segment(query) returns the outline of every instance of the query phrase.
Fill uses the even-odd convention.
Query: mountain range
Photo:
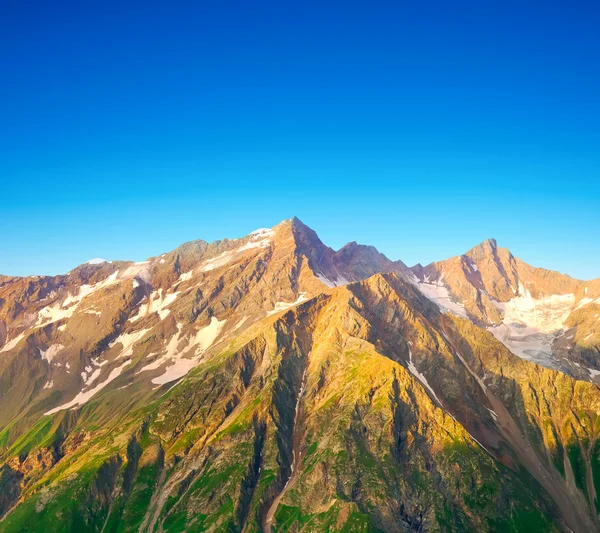
[[[142,262],[92,260],[61,276],[0,277],[0,532],[96,531],[101,532],[295,532],[328,531],[443,532],[600,531],[600,279],[585,281],[524,263],[491,239],[458,256],[424,266],[392,261],[372,247],[352,242],[336,251],[323,244],[313,230],[295,217],[238,239],[209,242],[196,240]]]

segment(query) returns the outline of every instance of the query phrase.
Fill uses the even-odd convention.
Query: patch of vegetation
[[[593,481],[596,493],[595,504],[596,509],[600,514],[600,442],[597,442],[595,445],[590,458]]]
[[[580,447],[577,443],[575,443],[568,445],[567,452],[574,476],[577,487],[586,495],[586,470],[582,453]]]

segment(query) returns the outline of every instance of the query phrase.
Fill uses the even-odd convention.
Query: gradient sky
[[[93,257],[141,260],[198,237],[207,240],[239,236],[295,215],[318,232],[324,242],[336,249],[351,240],[374,245],[391,258],[424,263],[458,254],[491,236],[525,261],[586,279],[600,277],[600,10],[599,3],[488,1],[469,2],[233,2],[225,0],[185,2],[107,1],[40,2],[9,0],[0,5],[0,273],[15,275],[62,273]]]

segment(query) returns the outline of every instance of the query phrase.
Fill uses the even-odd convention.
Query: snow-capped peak
[[[260,228],[255,230],[250,233],[251,236],[270,236],[274,234],[273,230],[269,228]]]

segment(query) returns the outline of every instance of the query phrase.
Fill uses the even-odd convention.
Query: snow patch
[[[142,368],[139,372],[157,369],[166,363],[171,362],[165,369],[164,373],[156,377],[151,380],[153,384],[162,385],[178,379],[184,376],[197,366],[201,359],[202,354],[211,346],[219,335],[226,321],[219,321],[216,317],[212,317],[211,322],[186,341],[186,343],[180,350],[179,347],[184,340],[181,335],[182,325],[177,324],[177,331],[171,338],[165,348],[165,353],[156,360]],[[183,355],[188,352],[196,346],[193,358],[184,358]]]
[[[129,365],[131,361],[125,361],[122,365],[112,370],[106,380],[87,391],[82,390],[69,402],[48,411],[44,414],[50,415],[62,410],[85,404],[87,401],[113,381],[120,376],[125,366]]]
[[[145,282],[149,283],[151,279],[151,274],[149,266],[149,260],[144,262],[139,262],[131,264],[121,275],[121,279],[129,279],[138,277]]]
[[[37,327],[50,324],[66,319],[70,318],[74,313],[77,307],[77,304],[67,309],[62,308],[61,304],[57,304],[52,306],[48,306],[39,311],[38,316],[38,320],[36,324]]]
[[[86,297],[100,289],[107,287],[117,282],[118,271],[116,271],[105,279],[93,285],[89,285],[85,284],[79,287],[77,294],[69,295],[61,304],[59,303],[45,307],[38,312],[38,319],[35,326],[38,327],[47,325],[61,320],[70,318],[74,314],[82,300]],[[64,330],[63,324],[59,329]]]
[[[578,304],[575,308],[574,310],[577,310],[593,302],[594,300],[593,298],[589,298],[585,297],[580,300]]]
[[[265,247],[269,246],[270,242],[270,238],[265,238],[267,239],[264,239],[252,241],[247,242],[247,243],[236,250],[236,253],[240,253],[246,250],[257,248]]]
[[[491,409],[486,407],[486,408],[489,412],[495,421],[497,421],[499,420],[496,412]]]
[[[39,351],[41,358],[49,363],[51,363],[54,358],[64,347],[60,344],[55,344],[50,346],[44,351],[40,348]]]
[[[179,282],[182,282],[187,281],[191,279],[193,274],[193,270],[189,270],[191,271],[184,273],[180,275]]]
[[[86,366],[85,371],[86,372],[82,372],[82,378],[84,381],[84,385],[88,385],[92,383],[99,377],[102,370],[100,366],[95,369],[89,366]]]
[[[11,340],[5,344],[3,348],[0,351],[0,353],[8,351],[12,349],[18,345],[21,340],[25,337],[25,332],[22,332],[16,337]]]
[[[133,354],[133,348],[134,344],[142,339],[150,329],[144,329],[131,333],[123,333],[115,339],[109,343],[109,348],[111,348],[118,344],[122,344],[121,352],[119,358],[127,357],[131,357]]]
[[[86,285],[88,284],[81,285],[77,294],[68,296],[62,303],[62,307],[67,307],[72,304],[77,304],[87,296],[100,289],[111,285],[115,283],[118,275],[118,270],[113,273],[105,279],[93,285]]]
[[[196,334],[191,345],[197,345],[196,355],[199,355],[208,349],[214,342],[219,335],[226,321],[219,321],[216,317],[212,316],[210,324],[199,330]]]
[[[220,254],[220,255],[206,261],[204,261],[200,269],[202,272],[206,272],[214,270],[220,267],[225,265],[231,261],[235,255],[235,251],[227,251]]]
[[[178,356],[179,353],[177,349],[181,340],[181,336],[182,324],[178,323],[177,326],[177,331],[169,340],[165,348],[165,353],[160,357],[151,363],[143,367],[138,373],[148,370],[153,370],[158,368],[173,358]]]
[[[232,329],[232,331],[239,329],[247,320],[248,318],[248,316],[243,316],[234,326]]]
[[[532,361],[554,369],[561,370],[557,363],[553,358],[551,346],[556,337],[562,334],[564,323],[569,315],[575,299],[574,294],[554,295],[540,299],[534,299],[526,288],[519,284],[519,296],[515,296],[508,302],[493,302],[504,313],[503,324],[487,328],[494,336],[515,354],[524,359]]]
[[[448,290],[443,282],[443,275],[438,281],[430,281],[428,275],[423,282],[417,282],[418,289],[428,298],[439,307],[443,313],[451,313],[464,318],[468,318],[463,305],[452,300]]]
[[[594,378],[600,375],[600,371],[591,368],[587,368],[588,372],[589,372],[591,377]]]
[[[306,293],[303,291],[295,302],[278,302],[274,304],[274,309],[268,312],[267,315],[272,315],[282,311],[290,308],[298,304],[307,300]]]
[[[274,235],[275,234],[274,230],[273,230],[269,228],[260,228],[255,230],[250,233],[251,236],[261,236],[266,237],[264,236],[270,237]]]
[[[317,274],[317,278],[325,285],[329,288],[335,287],[336,286],[335,282],[331,280],[322,274]]]
[[[265,248],[269,246],[272,238],[276,233],[270,229],[260,229],[250,233],[250,240],[245,244],[233,250],[227,251],[211,259],[204,261],[199,269],[203,272],[211,271],[226,265],[235,258],[238,254],[251,249],[261,248]]]
[[[592,304],[596,304],[600,305],[600,298],[591,298],[585,297],[580,300],[578,304],[573,310],[577,310],[585,306]]]
[[[317,273],[317,278],[325,285],[330,288],[346,285],[351,282],[339,273],[332,279],[328,277],[321,273]]]
[[[174,302],[180,293],[177,292],[165,294],[161,287],[158,291],[154,291],[149,297],[147,303],[141,304],[136,315],[132,316],[129,320],[130,322],[134,322],[141,318],[154,312],[158,313],[162,320],[167,317],[170,311],[165,308]]]
[[[152,379],[151,381],[153,384],[162,385],[173,381],[179,379],[189,373],[198,364],[198,360],[193,359],[179,358],[171,365],[165,368],[165,372],[159,376]]]
[[[428,382],[426,378],[423,374],[419,372],[413,362],[412,357],[412,353],[409,347],[409,358],[408,369],[431,394],[435,399],[441,407],[443,405],[437,396],[435,392]]]

